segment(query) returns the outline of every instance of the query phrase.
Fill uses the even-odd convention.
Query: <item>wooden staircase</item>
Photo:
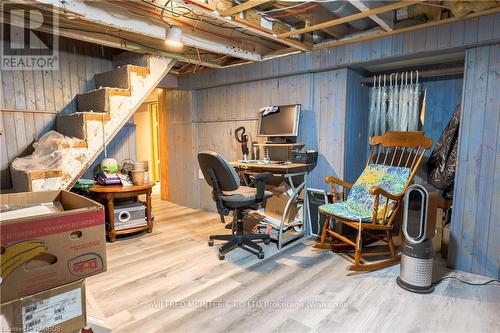
[[[63,155],[62,170],[33,170],[27,171],[17,170],[11,165],[10,169],[13,187],[16,192],[27,191],[41,191],[63,189],[69,189],[81,176],[101,153],[104,141],[108,144],[173,66],[176,60],[141,54],[126,52],[121,54],[114,60],[116,68],[107,72],[95,74],[96,89],[76,96],[77,112],[66,115],[58,115],[56,122],[56,130],[60,133],[70,137],[75,137],[81,140],[75,147],[69,148]]]

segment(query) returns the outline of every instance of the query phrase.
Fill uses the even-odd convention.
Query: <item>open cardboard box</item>
[[[105,218],[103,206],[89,199],[73,193],[62,190],[60,191],[31,192],[0,195],[0,200],[3,205],[27,206],[50,202],[59,202],[65,211],[57,211],[41,215],[22,217],[0,221],[1,262],[0,299],[1,303],[9,301],[72,282],[102,272],[106,271],[106,257]]]
[[[265,215],[277,220],[280,221],[284,213],[285,208],[287,203],[290,198],[287,194],[276,194],[266,200],[266,205],[264,211]],[[297,202],[293,201],[290,206],[289,211],[285,219],[286,224],[292,223],[294,221],[298,211]]]
[[[3,304],[2,305],[2,312],[0,316],[0,325],[2,332],[38,332],[42,331],[51,332],[78,332],[86,326],[86,311],[85,290],[84,279],[74,282]]]

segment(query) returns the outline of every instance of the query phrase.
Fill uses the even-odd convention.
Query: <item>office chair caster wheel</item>
[[[264,259],[264,252],[259,252],[257,256],[259,260],[260,259]]]
[[[270,243],[270,238],[265,238],[263,242],[264,242],[265,245],[269,245]]]
[[[211,239],[209,239],[208,244],[209,247],[212,247],[214,245],[214,241]]]
[[[224,260],[225,259],[225,255],[222,253],[218,253],[218,256],[219,260]]]

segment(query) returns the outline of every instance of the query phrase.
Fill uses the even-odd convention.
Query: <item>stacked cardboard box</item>
[[[10,194],[0,196],[3,210],[6,207],[25,208],[23,216],[10,212],[7,220],[4,213],[0,222],[0,240],[2,245],[1,260],[0,300],[2,304],[2,329],[21,332],[46,330],[55,329],[62,331],[77,331],[86,324],[85,297],[83,278],[106,271],[106,259],[104,210],[101,205],[89,199],[67,191],[48,191]],[[52,209],[44,214],[30,215],[26,208],[46,205],[53,202],[54,206],[62,209]]]

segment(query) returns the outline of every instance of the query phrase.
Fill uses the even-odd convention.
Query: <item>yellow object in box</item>
[[[71,192],[62,191],[53,191],[17,193],[0,195],[0,200],[4,206],[25,207],[36,206],[42,203],[55,202],[62,207],[62,211],[56,210],[34,215],[17,216],[10,211],[10,218],[2,218],[0,222],[0,240],[1,244],[0,265],[0,302],[3,303],[78,280],[106,271],[106,242],[103,206],[96,202]]]
[[[86,311],[85,290],[84,279],[71,283],[8,302],[1,305],[0,326],[1,332],[77,332],[86,326]]]

